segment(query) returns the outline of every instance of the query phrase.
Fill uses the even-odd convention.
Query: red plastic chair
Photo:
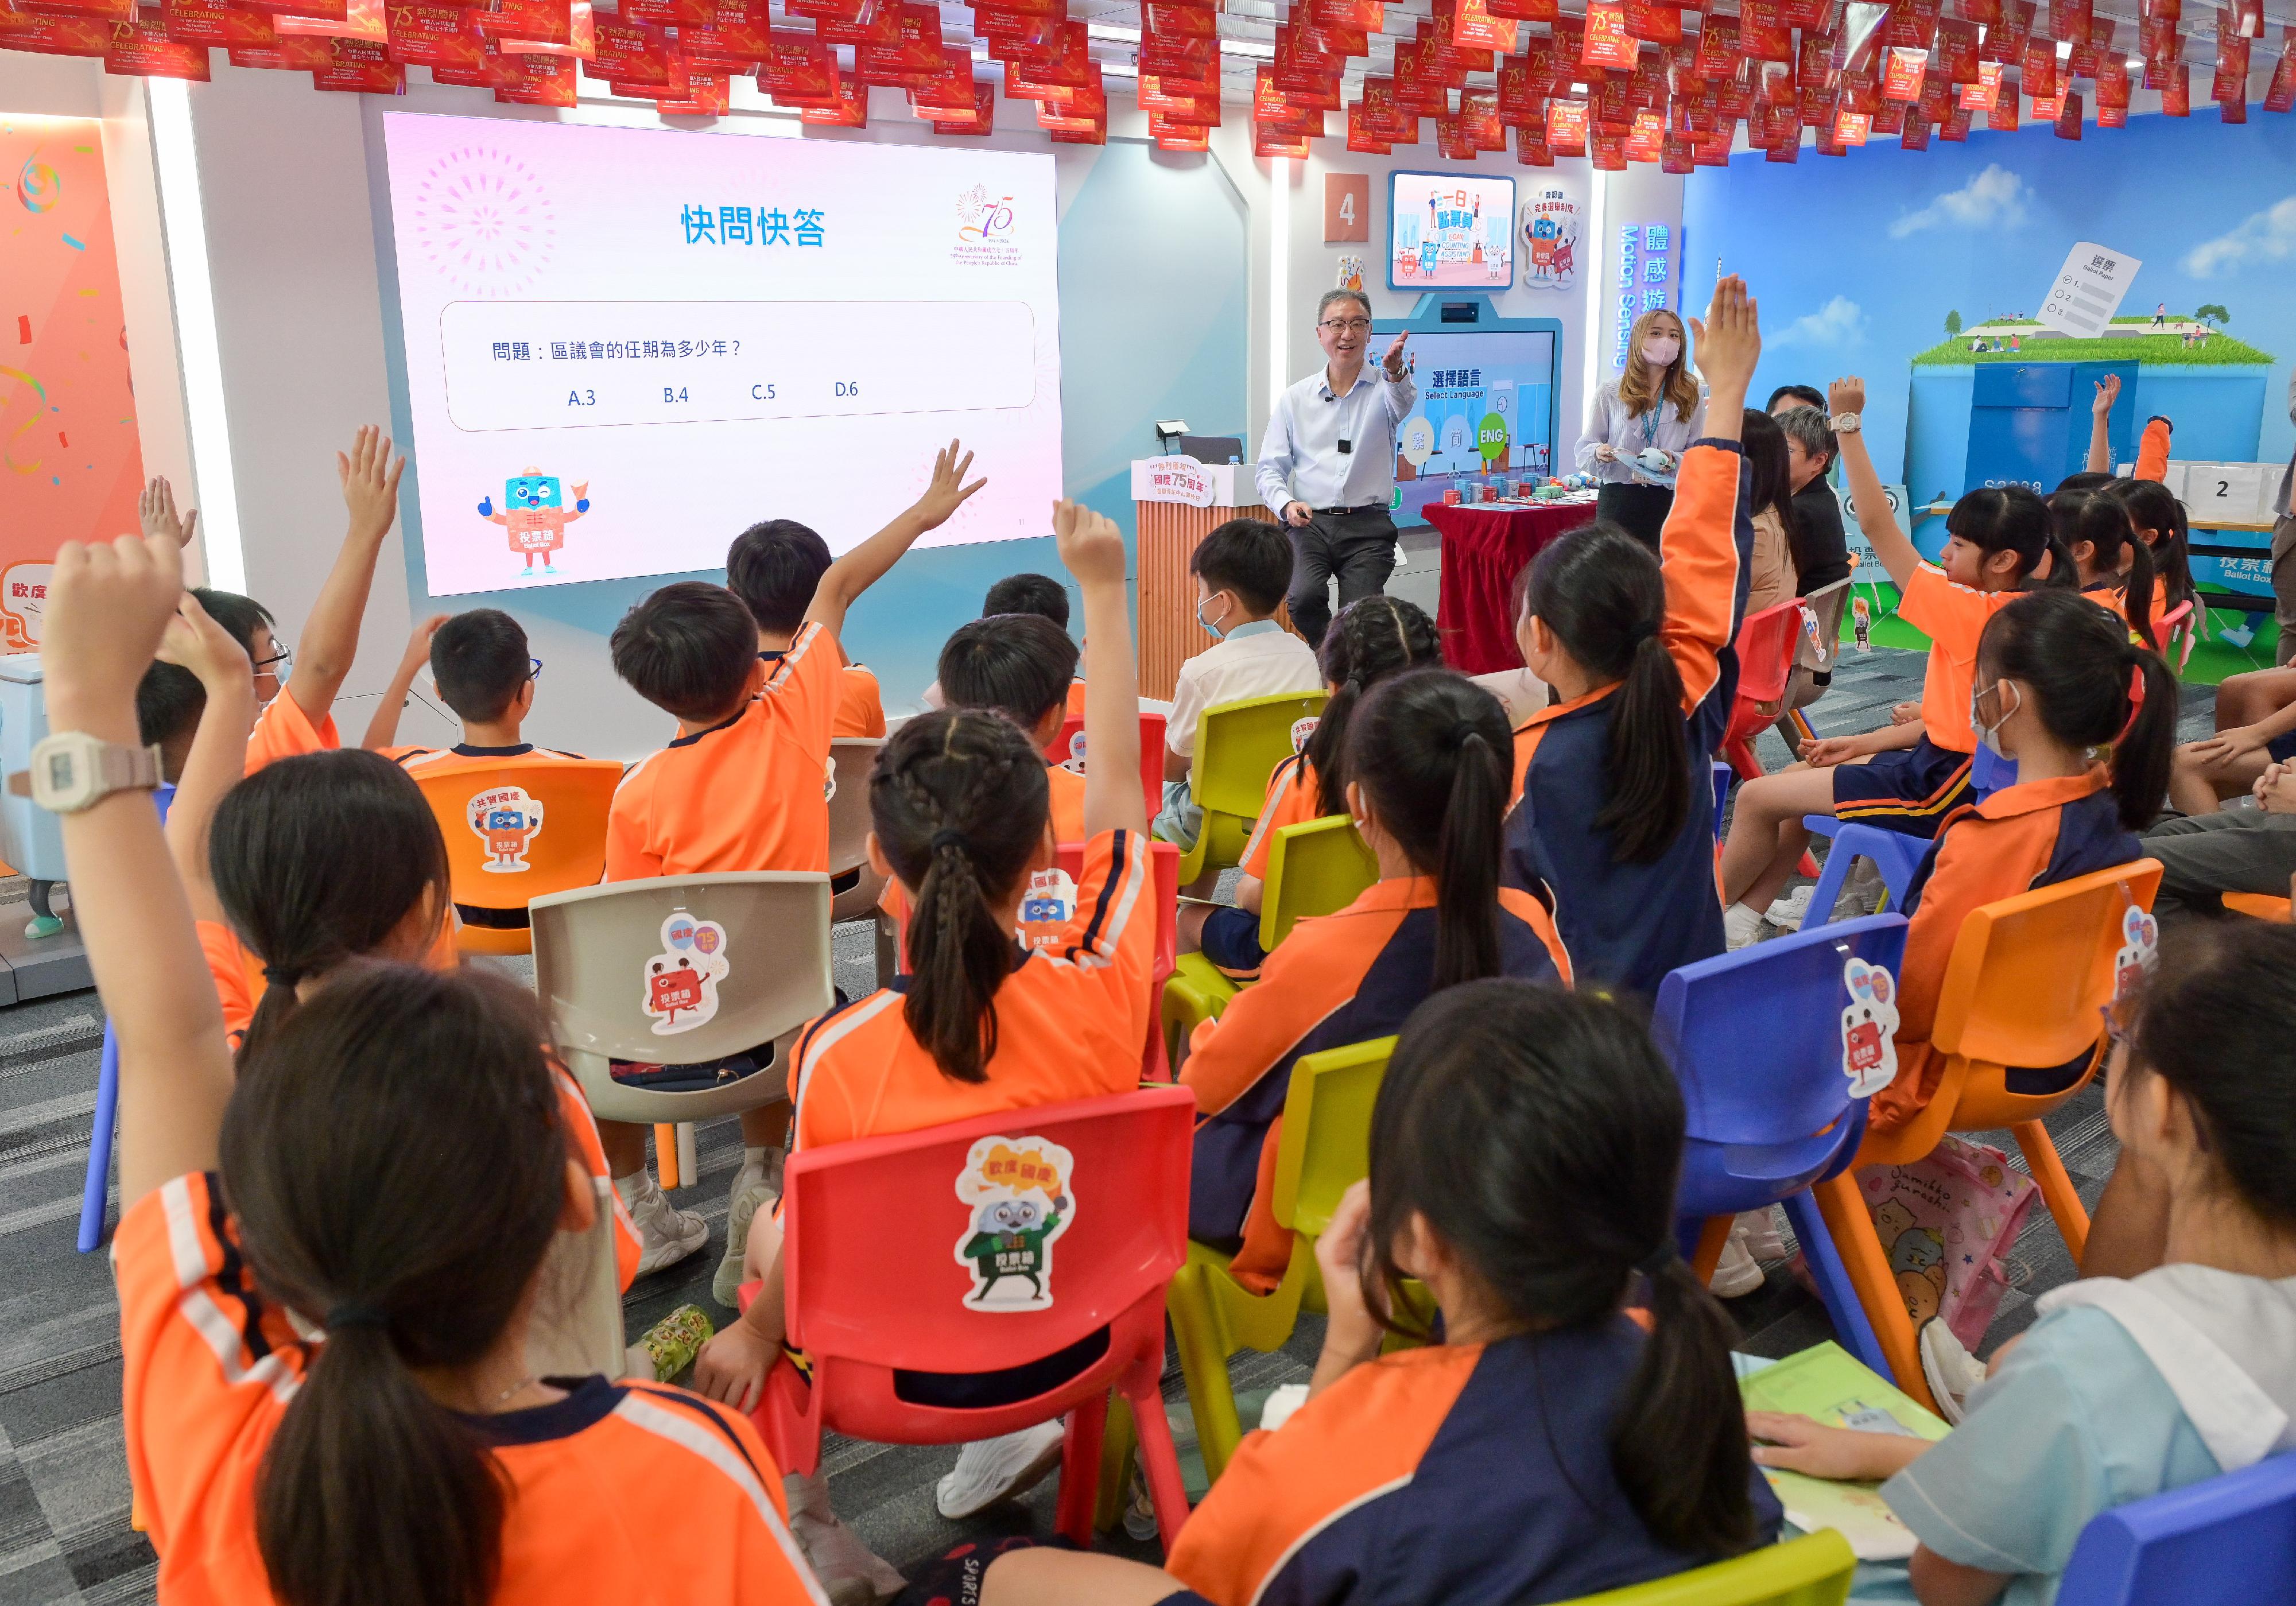
[[[2196,633],[2188,624],[2194,615],[2194,604],[2188,599],[2152,621],[2152,647],[2165,658],[2169,656],[2170,646],[2182,627],[2185,636],[2182,655],[2175,664],[2180,675],[2189,659]]]
[[[1149,820],[1153,821],[1162,807],[1167,721],[1164,714],[1143,711],[1140,715],[1140,767],[1144,805]],[[1053,762],[1064,764],[1074,758],[1081,769],[1085,756],[1083,715],[1071,712],[1066,719],[1057,738],[1046,750],[1046,756]]]
[[[1193,1094],[1168,1087],[988,1116],[906,1134],[864,1139],[792,1154],[785,1174],[783,1259],[789,1340],[812,1357],[810,1386],[785,1358],[771,1372],[753,1419],[783,1471],[806,1475],[817,1468],[824,1430],[882,1444],[949,1444],[996,1438],[1067,1414],[1057,1531],[1089,1548],[1110,1390],[1129,1404],[1164,1545],[1170,1549],[1189,1508],[1161,1398],[1167,1285],[1185,1260]],[[1064,1188],[1067,1225],[1050,1243],[1044,1309],[982,1310],[973,1304],[975,1275],[958,1252],[976,1233],[975,1208],[956,1191],[976,1146],[993,1138],[1051,1140],[1072,1157]],[[1067,1381],[1017,1403],[969,1409],[918,1403],[915,1373],[991,1373],[1042,1360],[1101,1339],[1105,1351]]]
[[[1765,774],[1751,744],[1758,733],[1776,720],[1775,708],[1765,714],[1759,705],[1781,703],[1784,696],[1806,608],[1800,598],[1792,598],[1744,619],[1734,644],[1740,668],[1736,698],[1720,751],[1742,780],[1758,777]]]

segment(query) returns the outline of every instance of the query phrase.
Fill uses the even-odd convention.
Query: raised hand
[[[926,492],[917,500],[914,510],[929,530],[945,522],[968,499],[986,484],[985,477],[964,485],[964,480],[973,462],[973,454],[963,450],[959,440],[952,439],[947,447],[937,453],[932,476]]]
[[[170,482],[163,476],[155,476],[149,481],[139,497],[139,524],[144,536],[167,535],[181,547],[191,540],[198,514],[194,509],[177,516]]]
[[[182,593],[176,617],[168,621],[156,655],[159,660],[190,670],[204,686],[212,687],[236,680],[251,682],[252,669],[245,648],[209,616],[192,592]]]
[[[1404,353],[1408,335],[1407,332],[1398,334],[1387,350],[1382,360],[1383,365],[1390,377],[1400,378],[1405,371],[1404,365]]]
[[[111,544],[63,543],[55,555],[45,604],[41,655],[52,726],[58,731],[87,728],[90,722],[127,713],[131,731],[135,692],[184,595],[179,547],[169,536],[124,537]]]
[[[388,533],[397,516],[398,486],[405,466],[405,458],[392,459],[390,439],[376,425],[361,426],[349,453],[338,453],[339,477],[350,518],[350,536],[377,542]]]
[[[1828,388],[1829,412],[1833,414],[1862,413],[1866,401],[1866,389],[1861,377],[1847,376],[1832,381]]]
[[[2116,374],[2108,374],[2095,384],[2095,395],[2092,404],[2092,417],[2102,418],[2109,414],[2117,398],[2120,389],[2120,378]]]
[[[1083,586],[1096,583],[1122,585],[1126,568],[1122,535],[1111,520],[1072,501],[1063,500],[1054,504],[1053,520],[1058,553],[1064,565]]]
[[[1734,274],[1718,279],[1704,320],[1690,320],[1695,341],[1695,361],[1700,373],[1715,392],[1742,397],[1758,363],[1761,348],[1757,302],[1747,294],[1743,280]]]

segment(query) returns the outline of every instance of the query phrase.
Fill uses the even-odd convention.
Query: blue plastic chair
[[[1849,1096],[1843,1069],[1842,1012],[1849,1001],[1842,971],[1851,956],[1897,973],[1901,970],[1907,922],[1900,915],[1884,914],[1799,932],[1676,969],[1660,982],[1652,1020],[1654,1039],[1676,1072],[1686,1110],[1686,1141],[1677,1207],[1677,1232],[1685,1255],[1693,1255],[1707,1222],[1783,1202],[1840,1342],[1868,1366],[1889,1376],[1886,1360],[1809,1189],[1848,1168],[1865,1134],[1866,1100]]]
[[[2283,1454],[2248,1468],[2102,1512],[2083,1528],[2056,1594],[2058,1606],[2190,1606],[2194,1602],[2296,1602],[2296,1454]]]
[[[107,1220],[111,1150],[115,1131],[119,1068],[119,1051],[115,1033],[107,1017],[102,1038],[99,1078],[78,1238],[78,1251],[86,1253],[102,1246]],[[164,826],[176,791],[174,784],[164,784],[155,791],[155,802]]]
[[[1887,889],[1889,905],[1900,905],[1932,841],[1878,827],[1841,822],[1829,815],[1806,815],[1803,824],[1815,835],[1829,839],[1833,844],[1824,863],[1804,924],[1822,926],[1829,922],[1852,861],[1862,856],[1874,863]]]
[[[1980,743],[1972,759],[1972,783],[1976,797],[1981,801],[1996,791],[2017,783],[2017,767],[2016,761],[1996,756],[1991,750]]]
[[[1725,810],[1730,789],[1734,778],[1734,772],[1727,762],[1714,759],[1710,764],[1714,806],[1712,824],[1715,840],[1719,842],[1723,840]]]

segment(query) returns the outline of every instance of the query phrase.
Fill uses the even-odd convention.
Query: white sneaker
[[[1748,1251],[1758,1262],[1783,1259],[1785,1255],[1784,1242],[1777,1225],[1775,1206],[1769,1209],[1742,1213],[1736,1219],[1735,1234],[1742,1234]]]
[[[1747,1247],[1743,1231],[1734,1229],[1708,1286],[1719,1298],[1734,1299],[1751,1293],[1762,1286],[1765,1280],[1763,1273]]]
[[[1123,1530],[1134,1541],[1144,1544],[1158,1538],[1160,1528],[1148,1485],[1136,1456],[1130,1478],[1122,1519]]]
[[[625,1203],[641,1240],[641,1254],[636,1274],[641,1277],[680,1262],[705,1247],[709,1235],[708,1225],[699,1213],[676,1209],[650,1174],[638,1197]]]
[[[1018,1495],[1033,1487],[1059,1465],[1065,1439],[1063,1420],[1057,1419],[999,1438],[963,1446],[955,1469],[939,1479],[936,1487],[936,1505],[941,1516],[951,1520],[964,1520],[999,1501]]]
[[[1742,903],[1731,905],[1724,913],[1726,950],[1734,952],[1759,940],[1765,916],[1762,912]]]
[[[1941,1416],[1950,1424],[1958,1425],[1966,1414],[1966,1397],[1987,1376],[1986,1367],[1969,1352],[1943,1321],[1933,1316],[1923,1324],[1918,1336],[1918,1347],[1924,1376]]]
[[[790,1528],[824,1593],[834,1606],[870,1606],[903,1590],[906,1582],[901,1574],[871,1551],[830,1509],[825,1482],[817,1474],[810,1477],[789,1476],[784,1479]]]
[[[1792,931],[1800,930],[1808,918],[1816,889],[1813,884],[1798,888],[1769,905],[1765,915],[1769,923],[1782,930]]]
[[[739,1291],[743,1280],[747,1238],[758,1210],[769,1208],[778,1194],[777,1181],[758,1180],[734,1197],[728,1208],[726,1246],[712,1281],[712,1297],[718,1304],[730,1309],[738,1309]]]

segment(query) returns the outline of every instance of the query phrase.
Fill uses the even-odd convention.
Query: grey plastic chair
[[[874,912],[885,881],[867,863],[866,840],[872,827],[869,803],[869,779],[883,741],[873,738],[837,738],[831,742],[832,788],[828,804],[830,824],[830,869],[833,877],[858,869],[860,878],[855,886],[832,895],[832,921],[837,922],[866,917]]]
[[[798,1029],[832,1005],[829,877],[818,873],[758,872],[666,877],[611,883],[539,897],[530,905],[537,993],[548,1017],[554,1043],[600,1119],[641,1124],[685,1124],[742,1111],[787,1097],[787,1058]],[[628,1086],[611,1077],[609,1061],[688,1064],[716,1060],[772,1043],[774,1061],[738,1081],[691,1093]],[[705,954],[723,956],[726,971],[714,982],[716,1011],[705,1020],[664,1033],[647,1007],[668,961],[687,963]],[[680,914],[722,929],[723,943],[680,954],[665,930]],[[710,988],[685,993],[686,1010]]]

